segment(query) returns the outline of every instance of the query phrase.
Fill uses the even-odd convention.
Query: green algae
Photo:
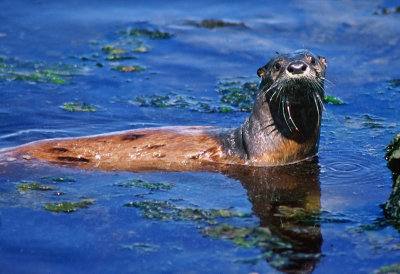
[[[131,202],[124,205],[130,207],[139,208],[142,212],[142,217],[149,219],[153,219],[163,221],[192,221],[213,224],[217,224],[217,219],[222,218],[232,218],[237,217],[241,218],[245,217],[249,217],[252,215],[245,213],[236,213],[229,210],[221,209],[216,209],[204,210],[199,208],[189,207],[179,207],[167,201],[147,200],[143,201],[139,201]]]
[[[389,169],[393,172],[395,177],[397,178],[400,173],[400,134],[399,132],[389,144],[386,148],[386,153],[385,158],[387,161],[387,165]]]
[[[110,55],[105,58],[105,60],[110,61],[115,61],[130,60],[137,59],[136,57],[132,56],[128,56],[114,55]]]
[[[130,66],[116,66],[111,69],[122,72],[140,72],[146,70],[146,68],[138,65],[134,65]]]
[[[114,46],[115,45],[107,45],[102,47],[102,51],[107,54],[109,55],[105,57],[105,60],[110,61],[119,61],[136,59],[136,57],[128,54],[129,50],[127,49],[122,48]],[[120,43],[117,44],[121,45]]]
[[[342,100],[335,96],[325,95],[323,101],[325,103],[335,105],[343,105],[345,104]]]
[[[254,100],[258,92],[258,82],[246,82],[242,84],[239,82],[235,81],[226,83],[224,82],[219,82],[220,86],[217,86],[217,91],[222,95],[220,98],[220,103],[225,105],[219,109],[224,113],[232,111],[239,112],[251,112],[254,102]]]
[[[235,226],[228,224],[223,224],[221,225],[207,227],[201,231],[202,233],[207,236],[215,238],[227,239],[236,245],[248,248],[261,248],[265,251],[258,256],[250,258],[238,259],[237,262],[248,263],[254,264],[261,260],[266,260],[273,266],[279,269],[290,265],[294,260],[308,260],[317,259],[322,255],[319,253],[310,253],[298,252],[293,244],[286,242],[281,238],[275,235],[266,227],[247,227]]]
[[[18,185],[18,190],[21,191],[35,190],[44,191],[52,190],[53,188],[49,187],[51,186],[46,186],[40,183],[41,182],[29,181],[20,181],[24,184]]]
[[[169,108],[173,107],[177,108],[195,110],[202,112],[209,108],[209,106],[206,106],[207,104],[196,101],[196,98],[192,96],[188,96],[180,95],[174,93],[170,93],[166,95],[144,95],[138,96],[133,100],[140,106],[146,107]]]
[[[388,199],[383,207],[385,215],[388,219],[397,223],[397,226],[399,226],[400,218],[400,132],[389,144],[386,149],[386,153],[385,158],[387,161],[387,165],[392,172],[394,184],[393,182],[393,190]]]
[[[136,55],[148,52],[152,48],[147,45],[143,39],[166,39],[169,34],[158,31],[152,31],[144,29],[134,28],[136,29],[128,28],[128,30],[120,31],[115,32],[113,39],[103,42],[96,41],[89,44],[98,51],[95,54],[96,58],[87,61],[95,61],[97,67],[106,67],[112,70],[123,72],[137,72],[146,70],[145,67],[137,65],[126,64],[126,61],[137,59]],[[98,57],[103,58],[104,62],[98,62]]]
[[[201,232],[204,234],[211,237],[216,238],[224,238],[232,240],[236,245],[240,245],[246,247],[250,247],[254,245],[254,242],[251,236],[257,229],[253,227],[236,227],[229,224],[222,224],[222,225],[211,227],[207,227]],[[270,236],[270,231],[268,231]]]
[[[217,112],[221,113],[236,112],[247,112],[251,111],[255,97],[257,93],[258,86],[258,82],[247,82],[233,81],[227,82],[221,81],[217,83],[216,92],[220,93],[219,102],[215,102],[210,98],[201,98],[199,99],[193,96],[183,95],[175,93],[171,93],[164,95],[144,95],[138,96],[133,100],[137,105],[145,107],[170,108],[172,107],[176,108],[187,109],[200,112]]]
[[[211,112],[224,113],[224,114],[232,112],[249,112],[252,110],[255,98],[257,96],[259,84],[258,81],[248,81],[244,82],[241,80],[234,80],[218,81],[215,91],[220,95],[217,102],[210,98],[197,98],[193,96],[184,95],[172,92],[165,95],[141,95],[134,98],[133,102],[138,105],[144,107],[171,108],[177,108],[200,112]],[[334,96],[330,96],[326,95],[324,102],[330,104],[340,105],[344,104],[341,100]]]
[[[39,71],[35,73],[15,72],[9,72],[10,75],[12,75],[10,79],[13,81],[33,82],[44,83],[69,84],[68,83],[68,81],[58,76],[58,74],[54,72],[39,72]]]
[[[384,266],[379,269],[374,271],[373,273],[376,274],[391,274],[400,273],[400,263],[396,263],[396,264],[385,266]]]
[[[86,199],[78,202],[74,202],[66,201],[54,203],[47,203],[45,204],[45,208],[46,210],[59,213],[59,212],[63,212],[68,213],[73,212],[79,209],[86,208],[93,204],[95,200],[90,199]]]
[[[137,28],[133,28],[135,29],[128,29],[125,33],[128,35],[138,37],[142,37],[152,39],[168,39],[172,37],[172,36],[170,33],[166,32],[162,32],[159,30],[152,30]]]
[[[163,191],[168,190],[172,188],[174,184],[172,183],[149,182],[139,179],[134,179],[126,182],[121,183],[117,183],[116,185],[122,187],[134,187],[146,189],[153,191],[154,190],[159,190]]]
[[[58,176],[56,177],[51,177],[51,180],[54,182],[76,182],[76,179],[70,176]]]
[[[66,111],[73,112],[95,112],[98,108],[98,106],[93,105],[80,102],[67,102],[60,106],[60,108]]]
[[[127,53],[128,52],[124,49],[115,47],[116,46],[111,45],[107,45],[103,47],[102,46],[102,50],[106,53],[112,55],[118,55]]]
[[[8,58],[1,61],[0,66],[0,81],[16,81],[30,83],[49,83],[58,84],[62,85],[69,84],[69,80],[74,76],[78,75],[83,74],[82,69],[78,67],[78,66],[60,63],[56,64],[49,64],[41,62],[37,63],[29,62],[21,62],[17,59],[13,58]]]
[[[168,201],[145,200],[130,202],[124,206],[138,208],[142,213],[142,217],[153,220],[164,221],[190,221],[207,225],[201,228],[201,233],[208,237],[228,240],[238,247],[263,249],[262,255],[251,258],[238,259],[237,262],[248,263],[256,263],[260,260],[266,260],[272,265],[277,268],[283,268],[288,266],[297,260],[317,260],[322,254],[310,251],[310,253],[299,252],[299,243],[288,241],[283,238],[276,235],[267,227],[235,225],[228,223],[219,224],[220,219],[231,221],[235,218],[248,218],[253,215],[245,213],[238,213],[225,209],[216,209],[204,210],[199,208],[189,207],[179,207]],[[305,219],[307,214],[303,211],[299,210],[294,210],[289,213],[282,214],[291,218],[296,219],[300,218]],[[136,245],[127,246],[128,249],[137,249]],[[285,209],[286,213],[290,210]],[[143,247],[147,248],[147,244]]]

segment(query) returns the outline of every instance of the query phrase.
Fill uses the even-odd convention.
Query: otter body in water
[[[105,170],[126,170],[130,171],[167,170],[182,171],[187,170],[218,169],[218,167],[236,164],[259,166],[270,166],[287,164],[303,160],[316,154],[319,141],[326,62],[324,58],[305,50],[299,50],[289,54],[278,54],[256,72],[261,79],[260,88],[252,112],[241,127],[232,130],[209,127],[170,127],[133,130],[102,135],[65,139],[55,139],[39,141],[6,150],[0,153],[0,159],[37,160],[58,164],[78,166],[84,168],[97,168]]]

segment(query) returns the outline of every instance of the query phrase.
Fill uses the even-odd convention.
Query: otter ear
[[[262,66],[264,67],[260,67],[257,71],[257,75],[262,78],[265,74],[266,72],[266,66]]]
[[[327,62],[325,57],[319,56],[318,57],[319,59],[326,69],[327,65]]]

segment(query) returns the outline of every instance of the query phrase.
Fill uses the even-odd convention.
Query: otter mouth
[[[317,114],[317,124],[320,124],[320,116],[323,109],[324,85],[323,80],[303,75],[300,77],[295,77],[283,78],[271,85],[266,91],[269,105],[274,104],[277,109],[281,113],[287,127],[291,132],[295,131],[300,132],[299,128],[294,121],[292,113],[293,107],[302,108],[314,107]]]
[[[323,80],[319,80],[314,77],[301,76],[303,77],[289,78],[284,78],[276,82],[269,87],[266,91],[267,94],[270,94],[269,99],[270,103],[274,101],[288,100],[293,104],[297,103],[298,104],[310,99],[316,98],[322,100],[324,93],[324,87]]]
[[[304,77],[300,77],[302,78],[288,79],[284,81],[280,84],[282,87],[282,96],[286,96],[288,99],[294,103],[300,103],[305,100],[311,99],[315,96],[323,97],[324,93],[323,82],[319,81],[314,78]]]

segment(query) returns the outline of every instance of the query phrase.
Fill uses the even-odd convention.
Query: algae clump
[[[18,190],[22,191],[35,190],[45,191],[52,190],[52,188],[48,186],[42,185],[41,183],[32,181],[28,182],[23,181],[24,183],[25,184],[18,185]]]
[[[161,190],[163,191],[171,189],[173,185],[173,183],[169,183],[151,182],[147,182],[143,180],[139,179],[133,179],[135,180],[130,180],[126,182],[121,183],[117,183],[116,185],[122,187],[136,187],[151,190]]]
[[[400,263],[399,263],[391,265],[382,267],[379,269],[374,271],[373,273],[376,274],[385,274],[400,273]]]
[[[387,152],[385,158],[387,160],[387,164],[388,168],[392,171],[394,184],[393,185],[393,190],[384,206],[384,213],[387,218],[392,219],[396,221],[400,221],[400,134],[398,134],[391,142],[386,149]]]
[[[229,210],[221,209],[217,210],[217,209],[204,210],[199,208],[189,207],[179,207],[167,201],[146,200],[144,201],[139,201],[131,202],[124,205],[130,207],[134,207],[140,209],[144,218],[165,221],[169,220],[178,221],[183,221],[185,220],[190,221],[201,222],[211,224],[215,224],[217,223],[216,219],[221,218],[246,217],[252,216],[250,214],[242,213],[236,213]]]
[[[218,102],[210,98],[202,98],[198,99],[193,96],[188,96],[174,93],[170,93],[166,95],[144,95],[138,96],[133,100],[140,106],[148,107],[151,106],[161,108],[168,107],[172,107],[201,112],[217,112],[221,113],[238,112],[250,112],[258,89],[258,82],[244,82],[243,84],[239,81],[232,81],[230,82],[218,82],[216,90],[220,95]]]
[[[75,65],[65,64],[62,63],[52,64],[40,62],[41,63],[27,62],[22,62],[15,58],[8,58],[2,60],[0,64],[0,81],[18,81],[30,83],[50,83],[63,85],[69,83],[69,79],[76,75],[79,75],[83,73],[82,69]]]
[[[137,37],[143,37],[153,39],[168,39],[172,37],[172,35],[171,34],[166,32],[162,32],[158,30],[150,30],[146,29],[134,28],[135,29],[131,29],[126,32],[129,35]]]
[[[94,203],[94,200],[88,199],[77,202],[72,202],[68,201],[53,203],[46,203],[45,205],[45,209],[49,211],[56,212],[58,213],[61,212],[69,213],[77,210],[81,208],[86,208],[90,205]]]
[[[94,112],[96,111],[98,107],[94,105],[78,102],[66,102],[68,103],[64,103],[64,105],[60,106],[60,108],[66,111],[73,112]]]
[[[323,102],[329,104],[337,105],[341,105],[345,104],[344,102],[337,97],[335,96],[325,95],[323,99]]]

